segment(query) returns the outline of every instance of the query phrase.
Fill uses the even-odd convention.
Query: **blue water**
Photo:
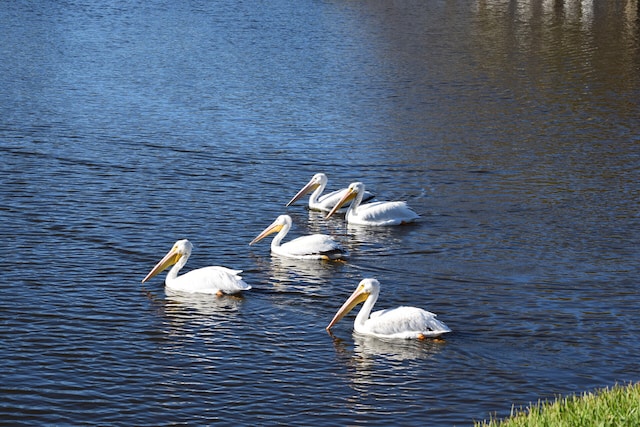
[[[513,405],[639,380],[640,160],[640,21],[636,1],[607,3],[583,2],[301,2],[122,1],[109,3],[4,1],[0,5],[0,232],[4,242],[0,312],[0,421],[9,425],[460,425],[509,413]],[[377,309],[412,304],[433,311],[454,330],[441,341],[393,343],[352,335],[353,314],[340,322],[329,336],[323,328],[363,277],[377,277],[383,286]],[[388,229],[347,228],[341,216],[327,220],[300,204],[283,206],[317,172],[326,172],[331,190],[361,179],[382,200],[406,200],[422,217],[416,225]],[[185,270],[217,264],[240,269],[253,289],[238,297],[183,296],[165,293],[162,275],[142,285],[139,281],[180,238],[189,238],[195,247]],[[331,233],[350,250],[347,263],[302,262],[271,257],[267,239],[249,248],[248,243],[282,212],[294,217],[293,237],[314,232]]]

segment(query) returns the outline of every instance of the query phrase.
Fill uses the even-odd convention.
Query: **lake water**
[[[507,416],[514,405],[640,380],[640,284],[640,20],[637,1],[316,1],[59,1],[8,1],[0,2],[0,231],[4,241],[0,319],[0,423],[14,425],[299,425],[436,426],[469,425],[492,415]],[[454,330],[441,341],[394,343],[352,335],[353,314],[338,324],[330,337],[323,328],[363,277],[377,277],[383,287],[377,309],[412,304],[433,311]],[[283,206],[317,172],[326,172],[331,190],[361,179],[381,200],[406,200],[422,217],[415,225],[380,229],[346,227],[340,216],[326,220],[301,204]],[[195,248],[185,270],[214,264],[238,268],[253,289],[239,297],[179,296],[164,292],[164,274],[142,285],[139,281],[180,238],[190,238]],[[268,240],[251,247],[247,244],[282,212],[293,216],[293,236],[317,232],[331,233],[351,250],[347,263],[287,261],[270,256]]]

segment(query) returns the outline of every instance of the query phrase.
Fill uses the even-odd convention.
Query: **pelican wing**
[[[341,244],[328,235],[320,234],[314,234],[299,237],[281,245],[279,251],[286,255],[301,258],[326,258],[333,259],[340,258],[345,256],[345,251]]]
[[[190,271],[180,276],[166,285],[175,290],[186,292],[199,293],[216,294],[220,292],[231,294],[251,289],[251,286],[244,282],[240,276],[241,271],[219,266],[210,266]]]
[[[348,221],[355,224],[373,225],[397,225],[414,221],[420,216],[412,211],[404,201],[394,201],[392,202],[374,202],[359,206],[356,211],[349,216]]]
[[[414,338],[419,335],[427,337],[435,337],[452,330],[437,319],[435,314],[416,307],[407,307],[403,306],[392,309],[381,310],[372,313],[370,317],[365,323],[365,327],[366,331],[357,331],[360,332],[366,332],[374,335],[393,338]]]

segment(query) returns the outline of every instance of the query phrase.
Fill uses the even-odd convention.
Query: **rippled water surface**
[[[639,273],[640,245],[640,27],[637,1],[565,1],[293,2],[121,1],[104,3],[74,0],[49,2],[9,1],[0,2],[0,231],[4,241],[0,314],[0,420],[11,425],[414,425],[469,425],[490,415],[508,416],[511,406],[640,379]],[[454,330],[441,341],[389,342],[352,335],[353,314],[337,324],[331,337],[323,329],[361,278],[378,277],[383,287],[377,307],[416,305],[433,311]],[[416,225],[383,229],[346,227],[341,216],[326,220],[301,204],[283,206],[317,172],[326,172],[331,190],[360,179],[383,200],[406,200],[422,217]],[[142,285],[140,280],[178,238],[190,238],[195,248],[186,270],[213,264],[239,268],[253,289],[238,297],[184,296],[165,293],[162,275]],[[270,256],[268,240],[249,247],[248,243],[281,213],[293,216],[293,236],[321,231],[339,238],[352,254],[346,263],[300,262]]]

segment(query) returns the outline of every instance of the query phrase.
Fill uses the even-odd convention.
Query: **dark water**
[[[326,1],[173,2],[5,1],[0,3],[0,231],[4,241],[0,311],[0,418],[5,424],[22,425],[465,425],[529,402],[640,379],[639,273],[640,243],[640,24],[637,1],[344,2]],[[455,331],[443,341],[390,343],[351,335],[352,315],[337,325],[333,339],[323,329],[362,277],[377,277],[383,285],[379,308],[410,304],[432,310]],[[345,227],[341,218],[324,219],[299,205],[283,206],[316,171],[328,173],[331,190],[360,179],[383,200],[406,200],[423,218],[414,226],[377,230]],[[142,286],[139,282],[177,239],[187,237],[196,247],[186,269],[213,264],[240,268],[253,289],[240,298],[166,295],[161,276]],[[284,211],[294,218],[294,235],[318,231],[335,234],[353,255],[344,265],[272,259],[266,241],[250,248],[247,243]]]

